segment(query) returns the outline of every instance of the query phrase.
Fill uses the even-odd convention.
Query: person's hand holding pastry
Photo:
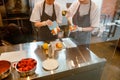
[[[60,30],[60,28],[58,26],[52,30],[51,31],[51,32],[53,35],[57,35]]]
[[[62,42],[57,42],[56,44],[56,48],[61,49],[63,46]]]
[[[69,26],[69,29],[71,32],[82,31],[82,27],[79,27],[76,25],[72,26]]]
[[[72,26],[71,24],[69,27],[69,29],[72,33],[73,32],[77,29],[77,26],[75,25]]]
[[[50,20],[49,20],[45,21],[45,22],[47,26],[50,26],[54,23]]]

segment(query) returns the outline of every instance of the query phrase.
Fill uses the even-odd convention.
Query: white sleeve
[[[55,8],[56,14],[56,19],[57,17],[56,21],[59,23],[62,23],[62,10],[59,4],[56,3]]]
[[[94,27],[99,27],[100,19],[100,11],[98,7],[98,5],[97,7],[94,3],[91,10],[90,18],[91,16],[90,20],[91,22],[91,26]]]
[[[73,17],[74,13],[75,14],[80,3],[76,1],[74,2],[73,2],[69,8],[68,7],[66,17]]]
[[[30,21],[32,22],[36,22],[41,21],[41,17],[40,19],[42,9],[40,5],[41,4],[36,4],[33,9],[32,12],[31,16],[30,17]]]

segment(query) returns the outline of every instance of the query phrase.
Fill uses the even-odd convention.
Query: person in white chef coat
[[[48,26],[53,24],[51,23],[54,21],[58,22],[56,23],[61,23],[62,21],[62,14],[60,5],[56,2],[54,1],[56,0],[43,0],[43,1],[36,3],[33,9],[30,19],[31,22],[33,22],[35,27],[39,28],[39,38],[40,36],[39,40],[44,41],[50,40],[54,40],[57,39],[57,35],[53,35],[49,29]]]
[[[77,44],[82,45],[87,45],[85,46],[89,47],[91,37],[91,33],[95,28],[99,26],[100,16],[100,11],[98,7],[95,3],[90,0],[76,0],[78,1],[74,1],[68,9],[67,12],[66,16],[68,20],[71,25],[76,25],[77,27],[75,30],[71,31],[70,35],[69,35]]]

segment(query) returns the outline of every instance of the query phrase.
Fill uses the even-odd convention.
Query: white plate
[[[57,60],[53,59],[45,59],[47,60],[43,61],[42,65],[44,69],[49,70],[53,70],[57,68],[58,68],[59,65]]]

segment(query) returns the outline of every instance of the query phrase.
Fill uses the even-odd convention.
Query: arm
[[[99,27],[100,15],[100,11],[98,7],[99,6],[96,6],[93,2],[91,9],[90,20],[91,26],[89,26],[84,28],[83,27],[81,31],[85,31],[89,32],[90,30],[90,32],[94,30],[94,29]]]
[[[32,21],[35,27],[40,27],[52,24],[52,21],[48,20],[44,21],[41,21],[41,17],[40,16],[42,15],[42,11],[43,7],[42,9],[43,3],[44,2],[39,3],[36,3],[36,4],[33,9],[32,12],[30,19],[31,23]]]
[[[76,13],[77,9],[80,4],[78,1],[76,1],[71,4],[71,5],[67,10],[66,17],[68,21],[69,26],[70,25],[73,25],[72,18],[75,13]]]
[[[98,28],[100,16],[100,12],[98,8],[95,4],[93,4],[91,10],[92,8],[91,12],[90,19],[91,26],[90,26],[83,28],[82,27],[82,26],[77,27],[78,30],[76,31],[84,31],[88,32],[91,31],[89,32],[93,31],[97,26]],[[67,18],[69,23],[73,25],[72,20],[73,19],[69,17],[71,17],[75,14],[73,12],[75,12],[75,10],[76,9],[71,7],[75,6],[73,7],[77,7],[78,4],[74,4],[76,5],[71,5],[71,6],[68,10],[68,13],[66,15]],[[74,11],[73,11],[73,10],[74,10]]]
[[[82,31],[86,31],[87,32],[95,30],[94,29],[94,27],[90,26],[91,27],[82,28],[81,32]]]
[[[37,27],[41,27],[45,26],[52,25],[52,21],[50,20],[45,20],[47,21],[44,21],[40,22],[42,21],[34,22],[34,26]]]
[[[42,22],[34,22],[34,26],[37,27],[41,27],[46,25],[46,22],[44,21]]]
[[[78,31],[87,31],[88,32],[94,30],[94,27],[93,26],[89,26],[84,28],[81,27],[83,26],[79,27],[81,26],[77,27]],[[69,26],[70,25],[74,25],[72,21],[72,17],[67,17],[68,21]]]
[[[67,17],[68,21],[68,25],[72,25],[70,26],[74,25],[72,21],[72,17]]]
[[[99,27],[100,15],[100,11],[98,7],[95,3],[92,3],[91,7],[91,11],[90,14],[91,12],[90,16],[90,20],[91,26],[90,26],[83,28],[82,27],[82,31],[87,31],[90,32],[88,31],[92,32],[94,29]]]

